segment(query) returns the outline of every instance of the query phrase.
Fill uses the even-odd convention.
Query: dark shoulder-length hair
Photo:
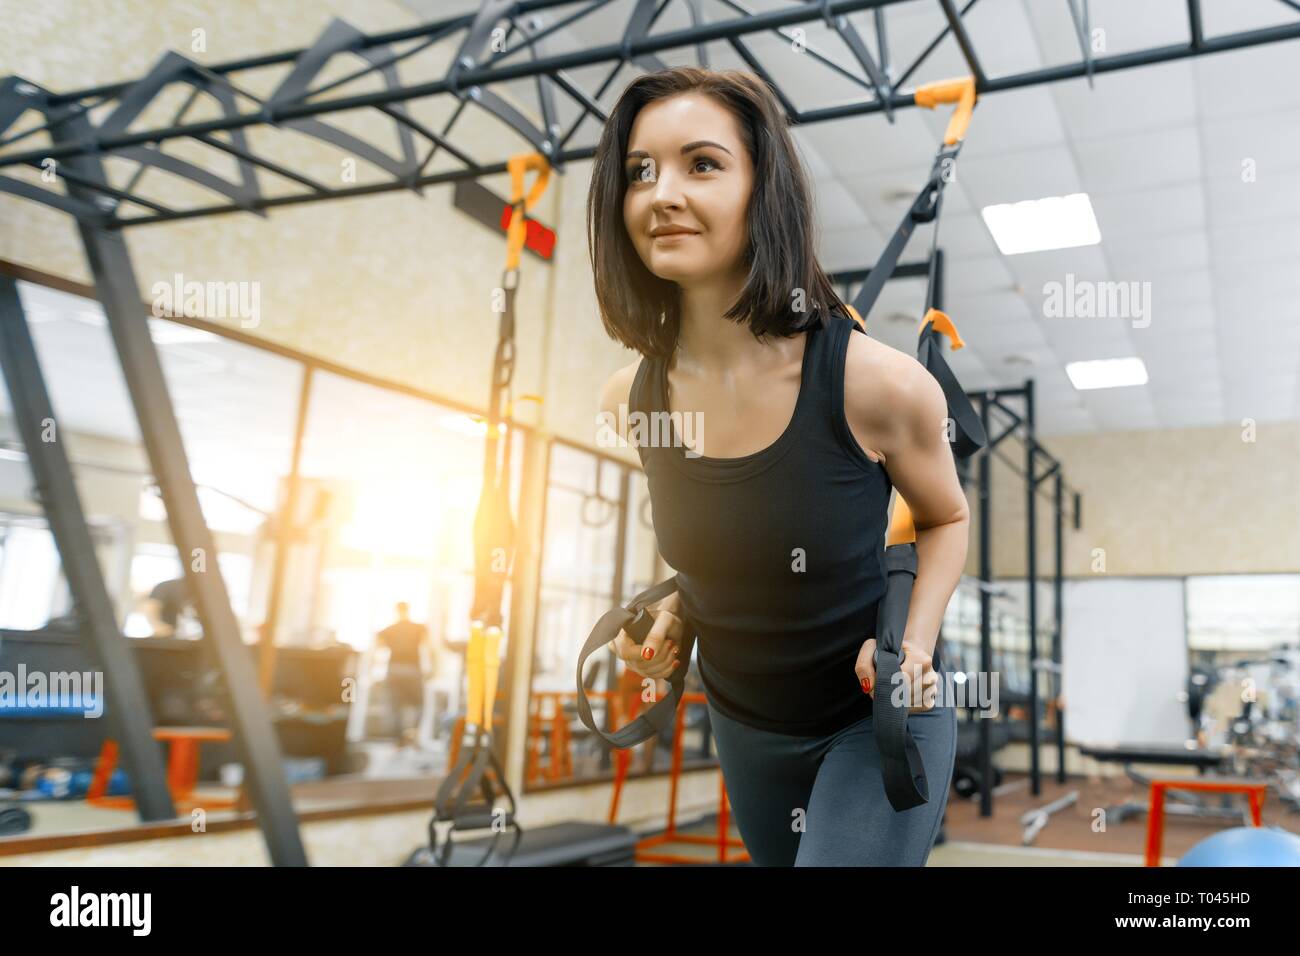
[[[744,255],[749,274],[744,290],[724,317],[748,325],[759,340],[768,335],[790,336],[821,323],[824,312],[849,313],[816,259],[814,209],[808,181],[779,104],[765,82],[752,72],[681,67],[639,76],[624,90],[606,123],[596,151],[587,204],[588,242],[601,321],[611,337],[647,356],[669,357],[675,347],[680,323],[678,285],[653,274],[642,261],[626,229],[623,208],[626,187],[625,158],[634,118],[648,102],[696,91],[711,96],[735,116],[755,171],[747,210],[748,242]]]

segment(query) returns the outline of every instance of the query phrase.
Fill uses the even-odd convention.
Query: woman
[[[942,672],[935,647],[943,612],[964,566],[970,515],[945,435],[946,404],[938,383],[915,359],[860,334],[816,260],[810,189],[779,107],[765,84],[754,74],[682,68],[639,77],[622,94],[606,125],[596,154],[588,203],[588,235],[601,320],[611,335],[643,356],[608,379],[601,396],[602,420],[623,422],[670,411],[672,427],[635,438],[647,475],[660,554],[678,572],[679,592],[655,606],[653,631],[640,648],[623,631],[612,645],[628,666],[667,691],[666,675],[690,662],[677,659],[686,625],[698,635],[699,667],[722,769],[741,836],[757,865],[923,865],[933,844],[945,809],[955,754],[956,718],[951,702],[934,699]],[[908,725],[921,751],[930,787],[930,803],[898,813],[886,799],[872,727],[876,606],[886,587],[881,562],[891,487],[897,487],[915,516],[918,568],[902,650],[912,703]]]

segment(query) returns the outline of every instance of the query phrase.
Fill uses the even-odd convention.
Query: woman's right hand
[[[609,645],[629,669],[638,674],[655,680],[655,700],[661,700],[667,695],[669,688],[667,680],[679,667],[687,665],[679,659],[680,650],[685,638],[685,627],[680,614],[680,594],[676,592],[646,609],[654,621],[646,640],[638,646],[626,631],[620,630],[619,634]]]

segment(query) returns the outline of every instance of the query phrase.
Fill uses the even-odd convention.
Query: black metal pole
[[[1034,404],[1034,381],[1026,380],[1024,387],[1025,414],[1023,439],[1025,450],[1026,476],[1026,527],[1027,549],[1026,584],[1027,589],[1030,699],[1029,704],[1029,732],[1031,783],[1031,792],[1036,796],[1041,794],[1039,741],[1037,611],[1037,564],[1036,503],[1038,488],[1036,461],[1035,411]]]
[[[259,690],[254,662],[243,641],[218,564],[215,541],[204,519],[161,363],[141,307],[142,299],[123,234],[80,221],[78,226],[152,468],[165,505],[170,530],[207,640],[222,672],[231,707],[233,735],[247,774],[247,785],[273,865],[306,865],[306,860],[275,731]],[[106,177],[101,159],[79,157],[75,171],[82,177],[105,183]],[[60,126],[56,138],[80,139],[91,134],[84,116]],[[68,193],[88,202],[95,202],[91,190],[69,182]]]
[[[1204,38],[1199,0],[1187,0],[1190,40],[1192,48],[1199,51],[1203,48]]]
[[[992,443],[979,454],[978,480],[980,525],[979,552],[980,610],[981,614],[980,639],[980,678],[992,689],[991,596],[989,589],[992,577],[991,534],[992,513],[991,508],[991,463]],[[991,785],[992,774],[990,717],[982,716],[978,718],[980,782],[980,814],[983,818],[993,816]],[[983,395],[980,400],[981,423],[987,436],[990,428],[989,399]]]
[[[127,638],[122,635],[94,548],[63,440],[64,434],[54,412],[14,279],[0,274],[0,364],[10,397],[15,424],[23,443],[42,506],[61,559],[62,569],[84,628],[89,632],[89,650],[104,670],[105,715],[122,752],[140,819],[148,823],[176,817],[168,787],[160,748],[152,735],[153,722],[144,685]]]
[[[1054,478],[1055,569],[1054,574],[1054,609],[1055,623],[1053,637],[1053,660],[1058,665],[1054,673],[1054,698],[1056,705],[1057,783],[1064,783],[1066,778],[1065,763],[1065,734],[1064,729],[1065,711],[1061,704],[1063,685],[1062,637],[1063,633],[1063,546],[1064,524],[1064,481],[1059,467]]]

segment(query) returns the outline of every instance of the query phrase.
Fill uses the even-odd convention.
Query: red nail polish
[[[652,659],[655,653],[653,648],[647,646],[642,649],[642,655],[643,659],[648,661]]]
[[[871,682],[867,679],[863,678],[860,682],[862,689],[864,693],[869,694],[871,690],[872,686]]]

